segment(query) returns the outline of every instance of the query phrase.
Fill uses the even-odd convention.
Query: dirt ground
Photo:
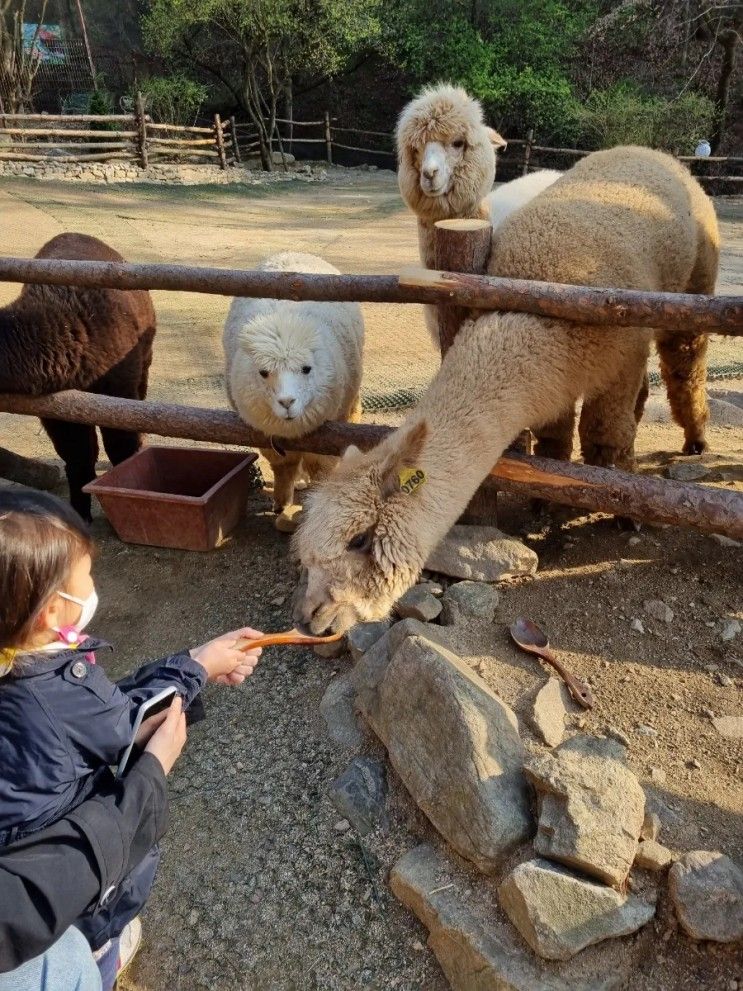
[[[328,799],[328,786],[351,758],[328,743],[318,705],[331,678],[351,664],[285,648],[270,650],[254,677],[240,689],[207,689],[208,721],[192,728],[187,751],[172,774],[172,820],[156,890],[144,914],[145,944],[126,982],[127,991],[218,989],[222,991],[350,991],[355,988],[444,990],[447,984],[425,942],[425,932],[387,890],[387,874],[396,857],[423,839],[438,842],[390,770],[390,829],[363,839],[337,827],[341,817]],[[502,528],[523,537],[540,555],[536,577],[504,586],[496,623],[463,631],[456,647],[517,712],[528,744],[533,743],[526,715],[546,672],[510,645],[505,625],[518,614],[539,621],[576,675],[590,680],[597,702],[583,724],[588,733],[613,727],[630,740],[629,759],[663,825],[661,840],[674,848],[722,850],[743,864],[743,742],[721,738],[709,715],[743,715],[743,637],[722,641],[722,622],[743,616],[742,551],[692,531],[645,526],[638,534],[621,530],[608,518],[559,512],[536,518],[528,505],[509,500],[503,505]],[[130,260],[249,266],[270,251],[289,248],[319,252],[345,271],[392,272],[416,259],[415,231],[390,175],[337,171],[324,183],[293,183],[279,187],[95,187],[15,181],[0,182],[0,253],[31,256],[51,235],[77,229],[104,238]],[[246,623],[272,630],[290,626],[289,601],[297,577],[284,540],[273,529],[265,494],[256,492],[232,541],[206,556],[121,544],[99,514],[93,526],[102,550],[95,569],[102,603],[94,632],[117,645],[106,669],[118,677],[145,660]],[[204,406],[223,406],[220,332],[228,301],[217,297],[155,292],[159,321],[150,397]],[[743,980],[742,950],[694,945],[675,931],[662,884],[660,914],[642,935],[620,942],[638,963],[627,991],[722,991]],[[424,383],[437,365],[418,307],[367,306],[367,397]],[[710,428],[712,484],[743,490],[743,416],[717,419]],[[680,446],[680,430],[669,423],[663,393],[655,389],[638,441],[642,471],[661,472]],[[720,289],[739,293],[743,284],[743,200],[719,201],[725,250]],[[0,414],[0,444],[27,455],[50,456],[51,448],[36,421]],[[675,613],[671,623],[659,623],[644,612],[644,600],[663,598]],[[596,972],[608,971],[617,952],[593,948],[583,955]],[[2,285],[0,304],[14,297],[16,287]],[[643,620],[645,634],[630,631],[634,618]],[[743,389],[741,380],[712,386]],[[370,737],[365,752],[382,755]]]

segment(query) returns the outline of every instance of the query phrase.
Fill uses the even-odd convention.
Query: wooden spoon
[[[326,636],[313,636],[295,628],[286,632],[266,634],[262,637],[254,639],[240,638],[235,645],[236,650],[246,651],[251,649],[279,645],[311,646],[336,642],[342,638],[343,633],[336,633]]]
[[[554,668],[563,679],[571,695],[578,704],[587,709],[594,708],[594,698],[588,685],[577,678],[559,661],[549,647],[548,638],[534,622],[525,618],[517,618],[510,627],[510,634],[515,643],[524,650],[537,655]]]

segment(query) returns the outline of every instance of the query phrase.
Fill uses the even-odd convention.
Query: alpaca
[[[261,450],[274,471],[274,509],[280,529],[289,529],[286,509],[291,506],[301,471],[312,480],[324,477],[338,459],[283,451],[280,439],[302,437],[329,420],[359,421],[361,414],[359,395],[361,381],[364,326],[359,304],[351,303],[233,298],[224,328],[223,340],[226,360],[226,385],[229,401],[245,422],[271,437],[273,448]],[[267,258],[258,268],[264,271],[299,272],[339,274],[338,270],[318,256],[294,252],[284,252]]]
[[[141,290],[95,289],[45,285],[25,285],[16,301],[0,309],[0,391],[38,395],[71,389],[132,399],[145,399],[156,324],[155,312],[149,292]],[[91,521],[91,499],[81,488],[96,477],[98,443],[95,426],[42,418],[43,426],[65,467],[72,506],[86,520]],[[36,258],[123,262],[123,257],[99,239],[78,233],[64,233],[53,238],[37,253]],[[141,447],[141,435],[125,430],[100,428],[104,449],[114,466],[134,454]]]
[[[477,217],[490,220],[494,230],[494,240],[507,236],[506,221],[518,210],[559,180],[561,173],[546,170],[515,179],[487,196],[493,181],[495,158],[479,104],[463,90],[444,85],[425,90],[403,110],[397,129],[398,179],[402,197],[417,217],[421,261],[427,268],[435,268],[433,226],[440,219]],[[658,332],[655,337],[662,373],[674,418],[685,429],[684,454],[696,454],[706,449],[705,429],[709,416],[705,392],[707,335],[681,335]],[[546,424],[537,434],[537,455],[569,459],[572,448],[572,429],[575,418],[574,412],[555,424]],[[711,202],[697,186],[691,200],[701,228],[709,239],[711,253],[719,253],[719,236]],[[717,265],[710,256],[701,273],[701,279],[693,278],[687,292],[714,293]],[[434,342],[438,346],[438,326],[435,307],[425,307],[425,320]],[[637,395],[636,409],[639,422],[649,387],[646,376]],[[509,276],[510,271],[489,266],[490,275]]]
[[[350,447],[333,474],[313,496],[294,546],[309,579],[298,617],[316,632],[347,629],[356,622],[382,619],[402,593],[414,583],[430,554],[454,523],[509,442],[524,428],[559,421],[581,396],[587,409],[586,456],[597,462],[632,467],[636,427],[635,400],[642,383],[652,331],[642,328],[616,330],[526,314],[493,312],[465,322],[427,393],[399,429],[367,454]],[[668,155],[629,146],[593,154],[510,218],[493,247],[491,270],[509,269],[517,277],[679,292],[700,282],[714,265],[714,248],[690,206],[699,190],[687,171]],[[411,493],[405,484],[411,472],[422,471],[421,482]]]

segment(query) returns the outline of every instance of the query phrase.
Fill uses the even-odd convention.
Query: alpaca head
[[[495,176],[495,150],[507,144],[502,137],[484,124],[481,105],[462,89],[446,85],[440,85],[425,90],[403,110],[397,126],[398,178],[401,194],[407,205],[422,219],[433,221],[450,218],[476,215],[482,200],[492,189]]]
[[[326,344],[321,320],[308,313],[298,303],[295,311],[294,305],[284,305],[279,310],[258,316],[247,324],[240,333],[236,352],[230,370],[230,390],[237,411],[247,423],[270,436],[297,437],[312,431],[329,418],[333,395],[334,361],[332,352]]]
[[[419,531],[414,524],[417,494],[404,492],[401,487],[401,471],[417,466],[427,435],[425,420],[410,427],[404,426],[372,451],[362,454],[356,447],[349,448],[332,474],[319,490],[312,493],[294,542],[294,549],[307,573],[308,586],[295,618],[316,632],[344,631],[355,624],[384,618],[402,593],[412,585],[424,564],[425,557]]]

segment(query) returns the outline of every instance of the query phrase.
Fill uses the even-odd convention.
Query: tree
[[[378,32],[377,9],[379,0],[152,0],[144,21],[145,38],[150,48],[180,64],[196,66],[218,78],[250,118],[257,131],[263,168],[272,169],[272,143],[278,132],[276,122],[279,100],[290,98],[293,79],[299,75],[321,75],[332,78],[358,49],[372,44]]]
[[[386,32],[384,38],[388,58],[404,67],[415,85],[446,79],[461,84],[482,101],[496,124],[512,131],[537,126],[545,133],[565,133],[573,116],[574,88],[569,76],[570,63],[578,43],[596,13],[593,0],[397,0],[386,0]]]
[[[23,28],[26,18],[26,0],[0,0],[0,99],[3,105],[0,109],[8,113],[22,112],[30,108],[34,81],[40,65],[40,57],[37,45],[39,33],[45,17],[48,0],[43,0],[35,31],[30,43],[26,42]]]

